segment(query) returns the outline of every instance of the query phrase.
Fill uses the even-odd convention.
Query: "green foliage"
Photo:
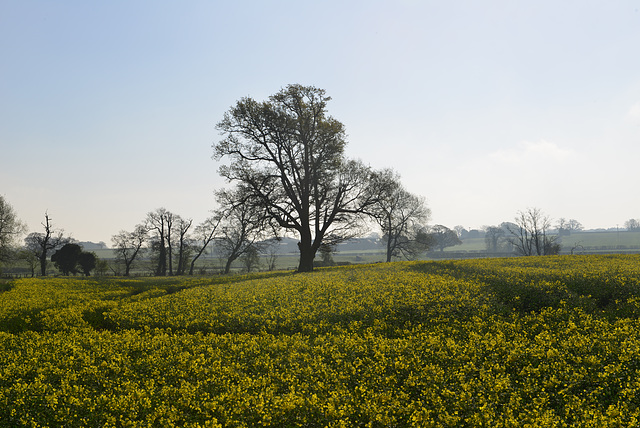
[[[411,262],[320,269],[312,274],[271,273],[207,278],[81,279],[64,278],[15,280],[8,291],[0,293],[0,426],[309,426],[534,426],[637,426],[640,416],[640,256],[548,256],[448,262]]]
[[[96,268],[97,260],[96,255],[91,252],[82,252],[78,258],[78,265],[82,271],[86,276],[90,276],[91,271]]]
[[[52,255],[51,259],[55,265],[63,274],[68,276],[71,273],[76,274],[79,259],[82,252],[82,248],[80,245],[72,243],[67,243]]]
[[[66,276],[80,272],[84,273],[85,276],[89,276],[91,271],[96,268],[97,259],[95,254],[91,252],[84,252],[79,244],[67,243],[52,255],[51,259],[59,270]]]

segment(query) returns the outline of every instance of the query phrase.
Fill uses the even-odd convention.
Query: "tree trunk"
[[[41,254],[39,258],[41,270],[41,276],[46,276],[47,256],[46,258],[47,254],[46,250],[43,249],[42,252],[42,256]]]
[[[300,248],[300,257],[299,261],[298,272],[309,272],[313,271],[313,264],[315,256],[311,250],[311,249],[304,250]]]
[[[298,272],[309,272],[313,271],[313,264],[317,250],[317,248],[312,244],[310,236],[305,238],[298,242],[298,246],[300,253]]]
[[[231,258],[228,258],[225,266],[224,273],[224,274],[228,274],[230,272],[230,268],[232,264],[235,259],[230,257]]]
[[[160,276],[166,276],[166,267],[167,259],[166,248],[164,245],[164,241],[161,241],[161,244],[159,252],[159,259],[157,271],[157,275]]]

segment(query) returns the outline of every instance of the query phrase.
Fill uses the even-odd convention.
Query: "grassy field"
[[[623,230],[621,231],[575,232],[568,236],[563,236],[561,239],[562,253],[569,254],[573,248],[575,254],[586,251],[590,252],[622,250],[636,250],[640,251],[640,232]],[[462,245],[445,248],[445,252],[479,252],[487,250],[484,238],[468,238],[463,240]]]
[[[0,426],[215,427],[270,426],[274,427],[431,426],[452,427],[499,426],[638,426],[640,418],[640,256],[569,256],[396,263],[321,269],[307,275],[282,272],[200,278],[89,279],[67,278],[22,279],[5,283],[0,294]]]

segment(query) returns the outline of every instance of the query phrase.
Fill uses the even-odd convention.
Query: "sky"
[[[322,87],[331,98],[327,112],[345,125],[348,136],[347,155],[376,168],[395,168],[408,191],[425,197],[432,214],[430,224],[476,228],[513,220],[519,210],[536,207],[553,219],[577,219],[586,229],[615,227],[640,216],[640,53],[640,3],[636,1],[428,1],[409,0],[245,1],[111,1],[107,2],[0,0],[0,192],[32,232],[41,230],[46,211],[56,227],[78,241],[110,242],[119,230],[132,230],[149,212],[161,207],[200,223],[215,207],[214,190],[229,186],[218,174],[211,146],[222,138],[215,126],[227,111],[243,96],[263,101],[290,83]]]

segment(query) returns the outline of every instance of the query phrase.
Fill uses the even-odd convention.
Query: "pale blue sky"
[[[292,82],[324,88],[332,98],[328,112],[345,124],[349,138],[348,154],[376,168],[394,167],[412,192],[425,196],[433,214],[431,223],[476,228],[512,220],[518,210],[536,206],[554,218],[576,218],[588,228],[614,227],[630,218],[640,218],[640,167],[640,2],[634,1],[231,1],[0,1],[0,191],[33,231],[38,231],[46,209],[57,225],[78,240],[106,241],[121,229],[130,230],[149,212],[161,206],[201,222],[214,207],[213,190],[226,185],[218,176],[210,145],[220,138],[214,126],[239,98],[249,96],[262,100]]]

